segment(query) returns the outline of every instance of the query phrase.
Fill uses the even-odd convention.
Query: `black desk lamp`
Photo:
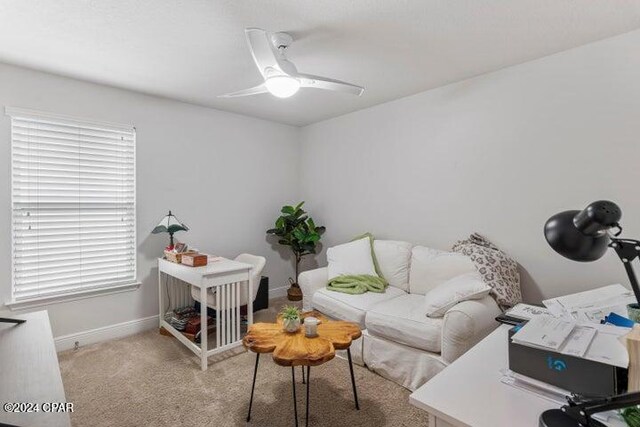
[[[575,403],[572,399],[569,399],[569,403],[560,409],[556,409],[548,410],[542,413],[539,419],[539,427],[606,427],[606,425],[598,421],[591,418],[590,416],[598,413],[617,409],[621,409],[637,405],[640,401],[640,392],[634,392],[616,396]]]
[[[636,240],[618,238],[622,231],[619,222],[621,218],[621,210],[615,203],[608,201],[595,201],[581,211],[574,210],[561,212],[551,217],[546,223],[544,229],[545,238],[551,247],[558,253],[571,260],[585,262],[594,261],[602,257],[609,247],[613,248],[622,261],[628,276],[637,301],[640,302],[640,288],[631,262],[640,255],[640,241]],[[638,304],[632,304],[633,308],[638,309]],[[615,233],[611,232],[615,229]]]
[[[545,238],[551,247],[560,254],[575,261],[587,262],[599,259],[604,255],[609,247],[614,249],[622,261],[630,281],[637,302],[640,302],[640,290],[632,263],[640,254],[640,241],[618,238],[622,231],[620,224],[621,210],[615,203],[608,201],[595,201],[581,211],[574,210],[561,212],[551,217],[546,223],[544,229]],[[592,419],[591,414],[633,406],[640,404],[640,391],[616,396],[579,402],[570,399],[568,404],[559,409],[545,411],[539,418],[539,427],[576,427],[581,426],[604,427],[604,424]],[[629,304],[628,309],[640,309],[639,304]]]
[[[8,323],[19,324],[24,323],[27,321],[23,319],[7,318],[0,317],[0,323]]]

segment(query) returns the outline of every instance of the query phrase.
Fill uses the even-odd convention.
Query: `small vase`
[[[637,323],[640,323],[640,306],[637,302],[632,304],[628,304],[627,307],[628,317],[633,321]]]
[[[285,319],[283,320],[283,324],[284,330],[291,333],[296,332],[297,332],[299,328],[301,323],[299,318],[295,319]]]

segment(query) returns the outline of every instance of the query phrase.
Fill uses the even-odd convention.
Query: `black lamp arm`
[[[599,426],[603,424],[591,419],[591,415],[606,411],[626,408],[640,404],[640,392],[633,392],[615,396],[584,401],[578,404],[574,403],[570,400],[569,405],[562,406],[562,411],[578,421],[585,426]]]
[[[628,276],[637,301],[640,305],[640,286],[633,267],[632,262],[640,256],[640,241],[636,240],[628,239],[611,238],[610,247],[614,249],[623,263]]]

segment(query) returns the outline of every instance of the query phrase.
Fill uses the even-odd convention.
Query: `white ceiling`
[[[208,106],[295,125],[308,124],[608,37],[640,28],[640,0],[230,0],[1,0],[0,5],[0,61]],[[256,26],[272,31],[288,31],[297,39],[289,49],[289,57],[302,72],[335,78],[366,86],[363,97],[308,89],[288,99],[277,99],[268,94],[236,99],[220,99],[217,95],[259,84],[260,78],[246,45],[243,28]]]

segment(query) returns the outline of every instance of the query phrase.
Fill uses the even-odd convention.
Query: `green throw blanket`
[[[383,293],[385,290],[387,283],[383,278],[371,275],[341,275],[329,281],[327,288],[329,290],[351,294],[362,294],[368,291],[372,292]]]

